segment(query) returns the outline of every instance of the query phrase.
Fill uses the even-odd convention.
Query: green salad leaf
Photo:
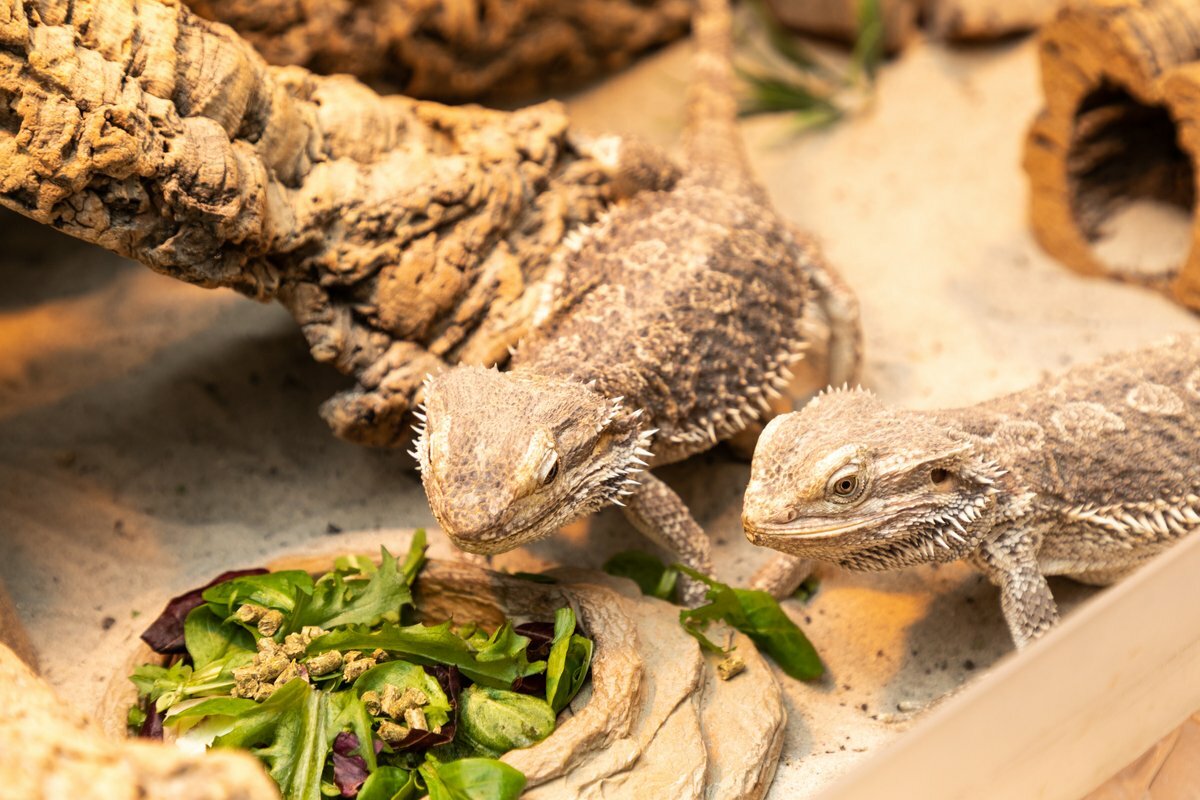
[[[180,661],[170,667],[143,665],[136,668],[131,676],[131,680],[138,689],[139,695],[155,703],[156,710],[163,712],[184,699],[228,693],[234,685],[232,670],[251,661],[254,655],[247,651],[234,651],[219,659],[208,663],[202,669],[194,669]]]
[[[185,645],[195,668],[199,669],[237,652],[253,654],[255,647],[254,637],[244,627],[233,625],[226,625],[221,617],[208,605],[201,605],[190,611],[184,623]]]
[[[372,772],[359,790],[356,800],[406,800],[417,797],[419,792],[416,780],[417,772],[393,766],[382,766]]]
[[[214,739],[213,746],[247,749],[264,761],[285,797],[306,800],[317,800],[320,796],[321,777],[329,750],[332,714],[328,693],[313,689],[305,680],[297,678],[284,685],[261,703],[246,699],[223,697],[203,701],[174,715],[173,720],[207,717],[225,717],[237,723],[229,732]]]
[[[464,689],[460,696],[459,723],[461,734],[481,753],[498,756],[510,750],[529,746],[542,740],[554,730],[556,714],[547,702],[536,697],[511,691],[483,686],[477,684]]]
[[[385,623],[377,630],[346,628],[332,632],[316,639],[309,645],[308,652],[314,654],[333,649],[371,651],[377,648],[423,664],[444,664],[457,666],[464,676],[478,683],[506,689],[518,678],[542,672],[546,664],[540,661],[528,663],[525,652],[529,639],[513,632],[508,622],[495,632],[479,650],[452,631],[449,621],[433,626],[418,624],[403,626]]]
[[[706,637],[702,632],[709,622],[721,620],[748,636],[758,647],[770,655],[785,673],[797,679],[808,680],[819,678],[824,672],[824,666],[811,643],[795,623],[790,619],[771,595],[764,591],[732,588],[683,565],[675,565],[681,572],[708,585],[707,604],[694,609],[685,609],[680,612],[681,624],[706,648],[720,653],[725,651]]]
[[[557,612],[552,635],[546,622],[528,622],[540,660],[530,661],[530,637],[517,632],[510,620],[490,632],[477,624],[405,625],[404,613],[413,607],[412,584],[424,561],[425,532],[418,531],[403,562],[383,548],[379,565],[363,556],[343,556],[318,581],[302,571],[244,574],[192,593],[204,603],[172,618],[171,641],[181,641],[186,654],[171,666],[143,665],[132,673],[140,698],[128,717],[132,728],[171,729],[183,744],[246,749],[263,761],[286,800],[311,800],[339,796],[371,800],[412,800],[427,794],[436,800],[516,800],[525,786],[524,775],[495,759],[509,750],[539,742],[554,730],[557,710],[566,706],[584,683],[592,657],[592,642],[577,631],[574,612],[568,607]],[[544,700],[540,681],[521,681],[547,671]]]
[[[415,535],[408,559],[402,566],[385,548],[381,548],[382,561],[378,568],[371,571],[358,569],[333,571],[321,577],[315,584],[311,594],[299,594],[291,619],[283,626],[286,631],[291,632],[310,625],[330,629],[340,626],[357,624],[372,625],[381,620],[398,622],[403,608],[412,605],[411,584],[423,559],[425,538],[422,530]]]
[[[426,784],[430,800],[516,800],[523,790],[526,782],[524,775],[511,766],[495,760],[479,758],[465,758],[446,763],[428,761],[420,767],[420,773]]]
[[[373,731],[374,718],[370,715],[361,699],[361,692],[353,691],[340,691],[328,693],[333,711],[332,729],[335,734],[343,730],[348,730],[355,734],[359,743],[357,754],[363,758],[369,771],[374,771],[377,767],[377,756],[373,744],[374,740]]]
[[[393,685],[402,691],[409,687],[417,689],[424,693],[430,702],[422,708],[431,727],[443,726],[449,722],[453,713],[449,699],[436,679],[419,666],[405,661],[389,661],[365,672],[353,683],[354,694],[361,698],[362,694],[367,691],[382,692],[386,685]]]
[[[673,600],[679,571],[666,565],[653,555],[640,551],[631,550],[618,553],[606,561],[602,568],[608,574],[628,578],[637,583],[643,594],[666,600]]]
[[[301,569],[283,571],[238,577],[205,590],[202,595],[203,599],[210,604],[215,612],[227,618],[242,604],[254,604],[277,610],[287,614],[292,612],[296,606],[298,596],[312,594],[314,583],[310,575]]]
[[[590,666],[594,643],[590,639],[575,634],[576,621],[574,611],[569,607],[563,607],[556,612],[554,635],[546,668],[546,700],[556,714],[568,705],[582,687]]]

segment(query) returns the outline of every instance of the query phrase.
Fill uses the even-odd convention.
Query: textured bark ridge
[[[475,100],[481,97],[526,97],[535,92],[571,85],[621,67],[640,52],[681,36],[686,31],[693,4],[688,0],[434,0],[191,0],[187,4],[199,15],[234,26],[271,64],[303,66],[319,73],[344,72],[411,96],[444,100]]]
[[[924,28],[934,37],[954,41],[986,40],[1033,29],[1048,21],[1065,0],[880,0],[879,4],[883,23],[885,49],[889,52],[899,51]],[[781,21],[794,29],[848,41],[856,39],[859,25],[858,17],[861,0],[768,0]]]
[[[551,102],[512,113],[445,106],[398,97],[382,98],[350,77],[318,77],[298,67],[272,67],[226,26],[202,20],[179,5],[153,0],[0,0],[0,204],[173,276],[206,287],[229,287],[261,300],[279,299],[299,321],[315,358],[357,378],[358,387],[328,403],[322,412],[338,434],[357,441],[388,446],[402,441],[407,411],[424,375],[446,361],[496,363],[523,333],[527,286],[541,275],[567,232],[594,219],[625,191],[670,184],[673,167],[651,150],[606,139],[587,144],[571,137],[562,107]]]
[[[1200,5],[1188,0],[1097,0],[1070,5],[1042,32],[1041,65],[1045,106],[1029,132],[1024,161],[1031,185],[1030,212],[1035,235],[1048,252],[1079,273],[1127,280],[1160,289],[1187,306],[1200,309],[1200,228],[1195,218],[1196,168],[1200,147]],[[1135,271],[1132,264],[1111,264],[1094,247],[1115,215],[1133,201],[1149,201],[1178,210],[1191,218],[1191,235],[1184,255],[1164,272]]]

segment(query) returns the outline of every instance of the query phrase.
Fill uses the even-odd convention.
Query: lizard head
[[[857,569],[885,569],[932,561],[950,561],[965,556],[987,531],[995,504],[995,482],[1005,471],[977,454],[972,443],[926,415],[890,409],[869,392],[858,390],[833,391],[821,395],[800,411],[778,417],[765,428],[756,447],[743,510],[743,525],[750,541],[796,555],[827,560]]]
[[[587,384],[461,365],[427,381],[422,422],[413,454],[418,460],[425,490],[434,516],[453,542],[464,551],[488,554],[502,552],[547,535],[575,519],[631,494],[632,476],[647,464],[639,456],[649,456],[646,446],[655,431],[642,430],[641,412],[625,410],[621,398],[608,398]]]

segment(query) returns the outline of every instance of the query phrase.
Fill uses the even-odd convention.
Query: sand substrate
[[[282,309],[179,283],[6,214],[0,218],[0,531],[4,544],[0,572],[38,649],[44,674],[70,703],[88,704],[122,655],[102,649],[107,629],[156,615],[163,599],[227,569],[330,546],[342,530],[377,529],[384,545],[389,530],[432,523],[419,483],[405,454],[368,451],[332,438],[315,407],[347,382],[310,359],[299,332]],[[1035,49],[1029,40],[964,51],[918,45],[883,71],[875,105],[845,123],[797,138],[787,117],[749,121],[744,128],[755,162],[782,213],[815,233],[861,298],[868,352],[864,381],[887,400],[922,408],[967,403],[1028,384],[1048,370],[1197,326],[1194,316],[1149,292],[1077,277],[1045,258],[1028,235],[1019,148],[1037,106]],[[861,576],[824,568],[816,599],[786,604],[826,658],[830,676],[813,686],[783,678],[789,718],[780,769],[769,797],[790,798],[823,785],[905,729],[911,714],[1011,652],[994,590],[968,568],[957,566]],[[655,142],[674,142],[689,65],[681,44],[572,101],[572,111],[587,127],[637,133]],[[720,578],[740,582],[768,555],[749,546],[740,532],[738,507],[749,468],[722,451],[663,471],[714,537]],[[526,569],[555,562],[590,567],[642,541],[618,514],[606,513],[556,539],[498,558],[498,566]],[[1095,591],[1055,580],[1054,593],[1068,610]],[[435,531],[433,554],[448,557],[451,548]]]

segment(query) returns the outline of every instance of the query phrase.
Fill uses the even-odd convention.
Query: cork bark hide
[[[590,142],[572,134],[561,106],[550,102],[511,113],[380,96],[348,76],[319,77],[299,67],[272,67],[228,27],[201,19],[177,4],[156,0],[0,0],[0,205],[201,287],[228,287],[261,300],[278,299],[295,315],[316,359],[356,378],[359,385],[327,403],[322,412],[338,435],[379,446],[401,444],[407,432],[407,413],[426,373],[447,361],[497,363],[521,335],[532,301],[527,288],[544,272],[567,232],[593,220],[625,192],[670,184],[674,167],[651,149],[607,139]]]
[[[974,41],[992,39],[1031,30],[1048,21],[1064,0],[879,0],[884,30],[884,47],[889,54],[900,51],[923,29],[935,38],[953,41]],[[858,36],[860,0],[767,0],[780,21],[792,29],[851,42]]]
[[[195,14],[231,25],[272,64],[302,66],[319,73],[347,73],[409,96],[456,101],[493,97],[514,98],[568,86],[620,68],[641,52],[679,37],[687,31],[692,0],[187,0]]]
[[[9,648],[0,643],[0,777],[0,796],[12,798],[102,798],[109,800],[277,800],[279,791],[258,762],[248,754],[225,751],[195,756],[161,743],[123,741],[106,737],[95,723],[62,700]],[[80,680],[93,680],[90,674]]]
[[[1030,182],[1030,213],[1035,236],[1047,251],[1080,274],[1117,278],[1157,288],[1193,309],[1200,309],[1200,228],[1195,215],[1196,167],[1200,144],[1200,5],[1190,0],[1099,0],[1069,5],[1043,32],[1040,51],[1044,107],[1029,131],[1023,163]],[[1149,272],[1104,259],[1096,246],[1115,216],[1136,200],[1174,209],[1191,223],[1183,253],[1165,271]]]

